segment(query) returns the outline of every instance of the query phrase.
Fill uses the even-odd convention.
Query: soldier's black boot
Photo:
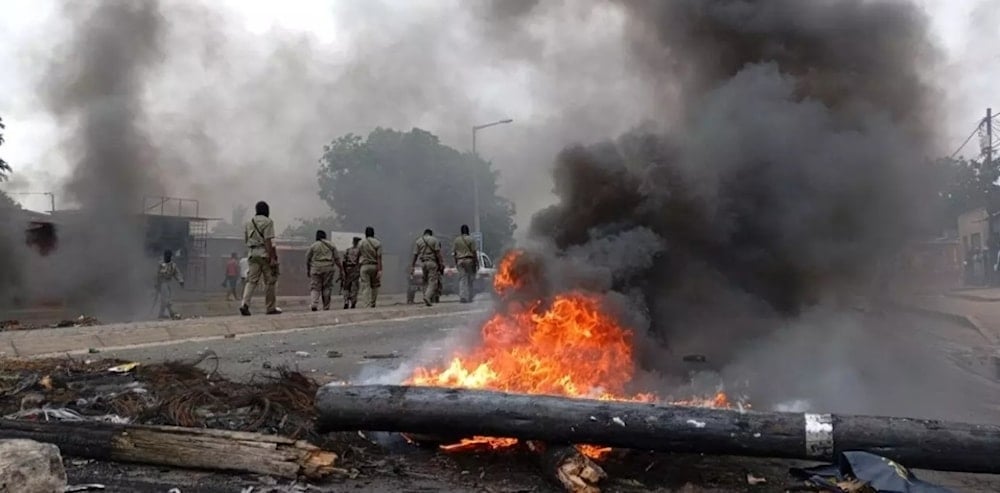
[[[250,310],[248,306],[244,304],[243,306],[242,304],[239,310],[241,315],[244,316],[249,316],[251,315]]]

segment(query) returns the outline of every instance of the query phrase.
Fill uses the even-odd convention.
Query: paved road
[[[417,309],[417,314],[403,318],[243,336],[235,338],[175,343],[166,345],[104,352],[101,357],[121,358],[141,362],[191,359],[204,350],[213,350],[219,359],[219,372],[231,378],[245,378],[267,367],[285,366],[305,372],[320,381],[339,380],[359,381],[383,375],[416,356],[431,357],[438,355],[446,356],[458,339],[476,335],[479,322],[486,316],[486,312],[461,314],[421,315]],[[327,355],[332,350],[340,354],[334,357]]]
[[[770,352],[762,357],[780,363],[771,375],[759,374],[757,378],[789,382],[788,391],[836,411],[868,412],[968,418],[973,421],[1000,422],[997,404],[1000,386],[993,355],[995,349],[971,328],[910,315],[873,314],[834,319],[828,339],[812,337],[796,342],[790,334],[780,336],[786,346],[767,345]],[[246,378],[266,366],[288,365],[321,380],[371,381],[381,379],[398,382],[408,371],[409,360],[447,356],[453,347],[474,338],[479,324],[488,314],[416,314],[405,318],[242,336],[236,338],[181,342],[156,346],[104,352],[101,357],[116,357],[143,362],[190,358],[207,349],[219,355],[219,371],[232,378]],[[532,471],[508,470],[511,461],[457,458],[453,461],[436,458],[413,460],[390,455],[388,461],[410,461],[402,470],[418,471],[427,483],[410,491],[479,491],[509,477],[535,488],[537,477]],[[787,461],[736,458],[698,459],[693,477],[684,481],[713,484],[715,491],[740,491],[746,489],[744,470],[768,477],[769,483],[752,491],[783,491],[788,484]],[[213,474],[177,473],[169,480],[184,491],[237,491],[256,480]],[[962,491],[984,492],[1000,490],[1000,476],[920,472],[922,478]],[[364,478],[330,486],[322,491],[405,491],[396,475],[372,471]],[[77,482],[99,479],[113,483],[112,477],[140,479],[137,467],[106,463],[107,471],[90,464],[71,468],[71,477]],[[153,473],[149,477],[150,489],[128,486],[110,491],[161,491],[167,478]],[[673,491],[665,486],[651,486],[639,488],[611,488],[623,491]],[[499,469],[495,474],[479,470],[494,461]],[[470,484],[464,469],[470,469],[479,480]],[[800,374],[808,365],[815,384]],[[827,401],[821,400],[828,387],[836,391]],[[641,481],[651,481],[648,471],[637,476]],[[667,474],[674,479],[687,476],[675,471]],[[338,351],[337,357],[327,357],[328,351]],[[402,480],[412,488],[413,478]],[[389,358],[365,358],[390,354]]]

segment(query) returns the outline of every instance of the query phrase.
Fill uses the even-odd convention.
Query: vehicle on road
[[[476,294],[491,290],[493,280],[496,270],[492,260],[488,255],[479,251],[479,265],[473,289]],[[417,294],[422,290],[423,277],[421,267],[418,265],[412,269],[408,278],[408,284],[406,292],[406,300],[408,304],[413,304]],[[446,266],[442,278],[442,295],[453,295],[458,294],[458,284],[459,274],[456,266]]]

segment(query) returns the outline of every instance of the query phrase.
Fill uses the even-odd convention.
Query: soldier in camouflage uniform
[[[421,237],[415,241],[411,269],[415,268],[418,260],[421,262],[423,294],[425,306],[432,306],[436,298],[436,294],[440,280],[440,275],[444,268],[444,264],[439,240],[433,236],[432,230],[426,229]]]
[[[163,255],[163,261],[159,265],[156,277],[155,287],[159,301],[159,318],[178,318],[178,314],[175,313],[172,308],[172,298],[171,281],[176,280],[183,288],[184,284],[184,279],[175,263],[172,260],[172,251],[166,250]]]
[[[324,311],[330,309],[332,291],[335,279],[338,275],[343,276],[340,255],[336,248],[326,240],[327,236],[326,231],[318,230],[316,234],[316,241],[309,247],[306,256],[307,275],[310,279],[311,311],[317,311],[321,300]]]
[[[368,226],[365,231],[365,238],[359,243],[360,285],[360,295],[362,306],[374,308],[377,302],[378,290],[381,284],[382,268],[382,247],[380,241],[375,238],[374,228]]]
[[[473,301],[475,295],[474,288],[474,283],[479,267],[478,253],[475,240],[469,234],[469,227],[463,224],[460,229],[461,234],[455,238],[453,245],[453,256],[459,275],[459,294],[461,303],[469,303]]]
[[[353,237],[353,246],[345,251],[343,259],[343,273],[341,285],[342,292],[344,299],[344,309],[355,308],[357,303],[360,279],[360,251],[358,246],[361,240],[359,237]]]

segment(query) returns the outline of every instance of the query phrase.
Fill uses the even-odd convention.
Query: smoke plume
[[[150,284],[152,273],[143,248],[143,226],[139,221],[144,196],[161,192],[159,155],[146,130],[147,118],[144,102],[147,78],[163,57],[162,42],[164,23],[157,1],[141,2],[102,1],[98,2],[66,2],[63,7],[73,35],[57,50],[44,79],[44,96],[49,111],[63,123],[67,133],[63,151],[72,164],[71,174],[65,186],[66,199],[80,205],[80,211],[64,218],[64,241],[52,260],[59,268],[47,270],[58,275],[37,286],[48,294],[65,293],[103,314],[130,315],[138,300],[136,293],[144,293]]]
[[[571,265],[583,258],[607,271],[608,288],[626,295],[650,320],[652,334],[673,346],[695,340],[710,341],[723,361],[748,338],[776,327],[777,321],[825,300],[848,300],[847,294],[866,294],[875,272],[920,225],[919,187],[911,170],[933,151],[931,115],[935,93],[922,74],[936,60],[922,12],[909,2],[848,0],[839,2],[681,0],[669,2],[623,2],[631,58],[645,79],[660,81],[653,93],[667,114],[668,132],[639,127],[615,140],[566,148],[557,158],[553,177],[558,203],[534,216],[530,237]],[[557,266],[549,270],[569,273],[578,270]]]

